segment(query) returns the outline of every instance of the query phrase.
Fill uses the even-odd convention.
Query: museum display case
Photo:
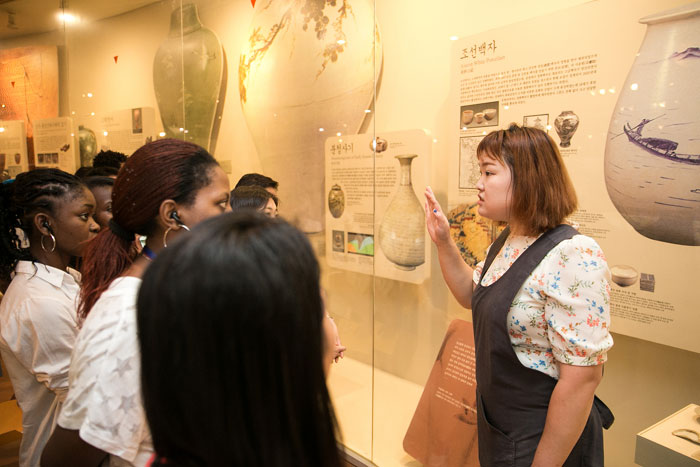
[[[644,128],[644,138],[664,142],[681,133],[677,154],[699,154],[700,128],[696,110],[677,110],[685,101],[697,102],[698,90],[680,82],[649,84],[652,89],[643,116],[627,106],[639,106],[636,73],[642,86],[657,76],[638,70],[644,63],[634,54],[649,47],[644,31],[672,30],[671,21],[699,21],[699,4],[681,0],[550,0],[539,2],[425,2],[390,0],[70,0],[15,0],[0,5],[0,170],[11,176],[30,167],[56,166],[73,173],[102,148],[131,153],[145,142],[161,138],[183,138],[209,149],[225,170],[233,186],[244,173],[260,172],[279,181],[279,213],[307,233],[320,261],[328,308],[348,349],[328,379],[344,445],[359,459],[381,466],[452,465],[475,462],[455,459],[431,423],[473,426],[474,400],[447,395],[431,383],[445,347],[460,365],[458,380],[471,389],[465,341],[450,340],[452,328],[469,336],[471,313],[459,306],[445,285],[435,249],[424,226],[424,190],[431,185],[450,222],[451,233],[467,264],[476,265],[501,228],[478,215],[476,147],[485,133],[516,122],[545,129],[558,145],[578,191],[580,206],[572,221],[602,245],[612,270],[611,297],[615,342],[599,393],[619,419],[606,436],[609,465],[633,465],[635,434],[664,415],[699,400],[692,384],[700,378],[697,301],[697,266],[700,262],[700,165],[652,155],[632,140],[641,118],[660,119]],[[677,52],[673,66],[690,76],[700,63],[700,36],[692,26],[661,47],[665,59]],[[624,151],[625,163],[645,174],[632,184],[645,198],[631,196],[620,187],[618,175],[632,169],[617,162]],[[437,398],[462,414],[440,415],[436,405],[422,412],[416,408]],[[474,455],[473,432],[454,430],[445,436],[465,436],[463,456]],[[652,219],[648,211],[625,208],[643,202],[671,215]],[[652,178],[643,156],[669,169]],[[638,226],[646,222],[655,226],[653,231]],[[659,14],[678,7],[681,13]]]

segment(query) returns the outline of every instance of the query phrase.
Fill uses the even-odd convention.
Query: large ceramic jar
[[[94,131],[89,128],[79,125],[78,135],[81,167],[91,167],[93,159],[97,152],[97,140]]]
[[[305,232],[318,232],[322,230],[324,217],[324,142],[330,136],[360,133],[364,120],[370,116],[375,86],[381,67],[381,50],[380,37],[374,21],[374,2],[370,0],[268,0],[257,2],[247,44],[239,58],[239,89],[242,108],[265,173],[280,182],[279,192],[284,208],[284,217],[296,219]]]
[[[383,216],[378,233],[378,242],[382,252],[398,268],[404,270],[413,270],[425,262],[425,219],[424,210],[413,189],[411,178],[411,162],[418,156],[414,154],[396,156],[400,164],[400,182],[396,192]]]
[[[154,88],[166,137],[183,139],[194,143],[214,153],[224,102],[226,87],[226,62],[223,48],[215,33],[201,24],[196,5],[189,3],[175,8],[171,15],[170,31],[168,37],[160,46],[154,59],[153,72]]]
[[[608,194],[620,214],[641,234],[651,239],[682,245],[700,245],[700,93],[697,85],[700,74],[700,3],[696,3],[643,18],[639,21],[647,26],[645,37],[622,90],[611,120],[605,152],[605,178]]]

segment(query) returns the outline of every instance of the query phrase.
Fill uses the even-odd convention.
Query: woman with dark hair
[[[152,446],[141,403],[140,386],[140,360],[136,329],[136,297],[144,270],[160,251],[191,227],[205,219],[222,213],[228,209],[229,187],[227,176],[207,151],[191,143],[172,139],[165,139],[146,144],[128,158],[114,184],[112,196],[113,218],[88,246],[82,267],[84,280],[80,295],[79,315],[84,321],[73,352],[70,370],[70,390],[58,421],[58,425],[42,457],[42,466],[97,465],[109,454],[111,464],[144,466],[152,454]],[[134,241],[135,234],[147,236],[146,244],[141,253],[135,253]]]
[[[7,368],[22,413],[23,435],[20,450],[20,466],[38,465],[42,451],[53,429],[68,388],[68,371],[71,353],[78,330],[75,300],[79,290],[80,274],[67,266],[73,257],[81,256],[87,242],[100,230],[93,218],[95,200],[87,187],[74,176],[59,170],[42,168],[19,174],[14,182],[0,185],[0,276],[3,281],[11,281],[0,305],[0,352]]]
[[[324,309],[319,282],[319,267],[309,243],[301,232],[280,219],[270,219],[251,211],[225,215],[205,222],[181,242],[161,254],[145,274],[138,298],[138,332],[142,355],[142,380],[144,403],[157,457],[153,465],[180,466],[340,466],[336,437],[337,425],[325,381],[325,375],[335,354],[335,337]]]
[[[261,212],[269,217],[277,217],[277,197],[264,188],[257,186],[241,186],[234,188],[231,192],[230,203],[233,211],[244,210],[253,210]]]
[[[609,428],[613,418],[611,412],[594,394],[602,376],[602,366],[613,343],[609,330],[609,271],[602,251],[593,239],[582,235],[564,221],[577,207],[576,194],[556,145],[542,130],[512,125],[506,130],[493,131],[483,139],[476,150],[482,176],[477,183],[479,214],[495,221],[506,222],[508,226],[489,249],[486,259],[473,270],[465,264],[450,235],[448,222],[430,188],[426,189],[426,214],[428,231],[437,248],[442,272],[450,290],[461,305],[472,309],[476,348],[477,404],[480,464],[490,466],[603,465],[602,427]]]
[[[112,203],[111,196],[115,178],[103,176],[90,176],[83,179],[83,181],[94,195],[96,202],[96,206],[95,219],[102,229],[107,228],[109,220],[112,218]]]

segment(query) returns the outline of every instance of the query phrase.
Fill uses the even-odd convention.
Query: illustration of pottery
[[[625,287],[630,286],[636,283],[639,277],[639,274],[637,270],[630,266],[624,265],[615,265],[610,268],[611,276],[613,282],[620,286]]]
[[[168,37],[160,46],[154,58],[153,71],[154,88],[165,133],[169,137],[190,141],[214,153],[222,114],[227,82],[227,65],[224,50],[216,34],[201,24],[196,5],[189,3],[175,8],[171,15],[170,31]]]
[[[341,217],[344,211],[345,203],[345,196],[340,185],[334,184],[329,192],[328,197],[328,206],[331,213],[334,218],[338,218]]]
[[[474,115],[474,121],[478,124],[480,124],[484,122],[484,118],[485,116],[483,112],[479,112],[475,114]]]
[[[285,217],[295,218],[305,232],[320,232],[323,226],[325,203],[323,191],[317,188],[324,185],[324,144],[329,135],[359,134],[371,118],[370,110],[374,97],[374,92],[382,66],[382,49],[379,30],[374,21],[374,2],[370,0],[345,0],[341,2],[308,2],[284,0],[266,0],[255,4],[249,35],[239,61],[239,92],[243,111],[265,174],[279,181],[280,198],[285,200]]]
[[[496,115],[498,110],[490,108],[488,109],[484,109],[483,111],[484,117],[487,121],[491,121]]]
[[[97,152],[98,148],[96,136],[92,129],[80,125],[78,132],[79,141],[80,159],[81,167],[91,167],[93,159]]]
[[[572,111],[564,111],[556,117],[554,121],[554,127],[560,139],[560,146],[564,148],[569,147],[571,143],[570,142],[579,125],[579,117]]]
[[[379,137],[376,137],[371,141],[370,146],[370,150],[374,151],[375,152],[380,153],[384,151],[388,148],[388,144],[387,140]]]
[[[19,165],[21,161],[21,155],[20,153],[16,153],[15,152],[14,157],[15,164]]]
[[[700,74],[700,4],[696,2],[676,9],[661,12],[641,19],[640,22],[647,25],[646,34],[620,94],[611,119],[606,143],[604,168],[606,187],[611,200],[621,215],[637,232],[648,238],[674,244],[700,246],[700,112],[700,95],[697,91],[697,81]]]
[[[465,126],[470,124],[473,120],[474,116],[474,111],[472,110],[463,110],[461,116],[461,126]]]
[[[414,158],[419,157],[415,154],[397,155],[400,165],[400,184],[385,213],[381,222],[378,233],[378,243],[385,256],[400,269],[409,271],[414,269],[425,262],[425,219],[424,210],[413,189],[411,178],[411,165]]]

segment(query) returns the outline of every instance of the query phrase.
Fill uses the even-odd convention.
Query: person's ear
[[[42,235],[49,235],[54,233],[52,226],[53,219],[48,214],[44,213],[38,213],[34,215],[33,220],[34,228]]]
[[[162,202],[160,206],[159,211],[158,221],[165,229],[169,228],[175,230],[179,229],[182,222],[179,217],[177,210],[178,206],[176,202],[171,199],[167,199]]]

